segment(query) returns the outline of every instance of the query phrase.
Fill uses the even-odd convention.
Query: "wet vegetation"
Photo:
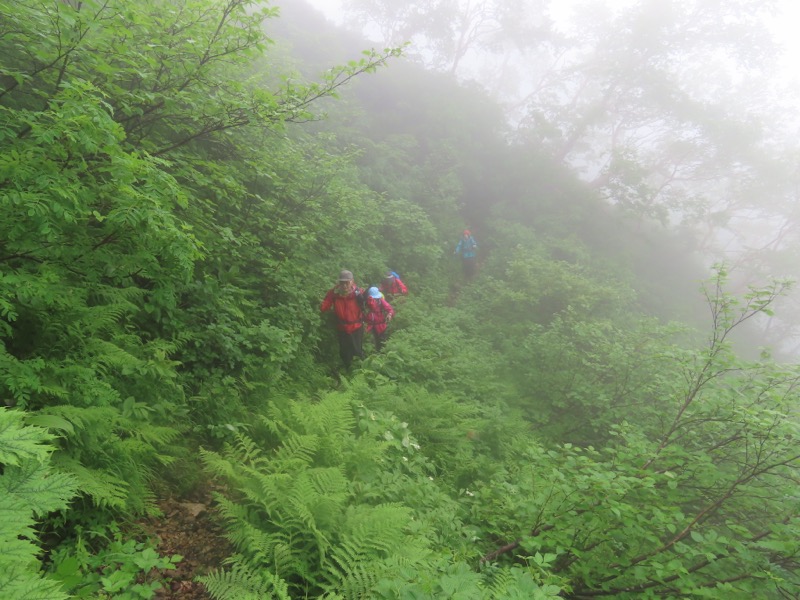
[[[647,95],[675,75],[642,31],[654,23],[635,11],[596,24],[627,31],[595,58],[608,68],[568,69],[572,83],[515,118],[487,90],[457,77],[469,64],[467,49],[435,43],[442,28],[425,29],[429,65],[399,38],[377,52],[359,35],[340,33],[300,2],[282,12],[246,0],[0,1],[0,559],[0,597],[4,599],[151,598],[166,594],[184,556],[158,549],[149,521],[181,499],[214,497],[203,518],[225,531],[227,556],[196,579],[215,600],[322,598],[396,599],[795,598],[800,588],[798,369],[768,319],[791,290],[781,266],[794,251],[789,178],[782,178],[789,154],[766,154],[745,164],[731,119],[703,120],[700,97]],[[411,293],[397,300],[387,345],[345,371],[339,363],[334,328],[318,305],[342,268],[352,270],[359,285],[377,284],[388,268],[399,272]],[[760,212],[785,233],[762,253],[741,254],[745,274],[702,246],[741,215]],[[604,151],[600,131],[675,131],[716,134],[661,140],[646,148],[633,142]],[[478,273],[466,280],[452,251],[465,226],[479,239]],[[712,17],[697,5],[695,46],[669,48],[689,54],[707,46]],[[703,191],[654,158],[676,156],[681,146]],[[598,77],[631,49],[641,60],[625,79]],[[567,89],[600,93],[573,97],[571,114],[554,102]],[[573,41],[544,36],[532,51],[556,50]],[[601,165],[590,179],[575,170],[577,164]],[[778,341],[777,361],[765,346]],[[791,332],[791,314],[779,329]]]

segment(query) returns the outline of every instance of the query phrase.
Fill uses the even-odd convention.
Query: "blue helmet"
[[[383,295],[378,288],[373,286],[368,289],[368,294],[371,298],[378,299],[383,297]]]

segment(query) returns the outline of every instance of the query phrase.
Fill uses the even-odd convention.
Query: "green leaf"
[[[42,427],[48,429],[55,429],[68,432],[66,433],[74,433],[74,427],[72,423],[65,419],[57,415],[37,414],[33,414],[26,417],[26,422],[31,425]]]

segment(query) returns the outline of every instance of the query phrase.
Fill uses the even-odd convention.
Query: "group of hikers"
[[[408,294],[407,287],[395,271],[387,271],[379,286],[372,286],[365,290],[356,285],[353,273],[348,270],[341,270],[337,284],[327,292],[320,306],[322,312],[333,310],[337,320],[337,333],[340,357],[345,367],[349,369],[355,356],[364,359],[363,344],[364,329],[373,336],[376,351],[380,351],[388,336],[388,325],[396,313],[390,302],[397,296]],[[469,230],[465,230],[454,251],[462,257],[466,277],[472,277],[475,271],[475,261],[477,245]]]
[[[364,325],[367,332],[373,334],[376,351],[380,351],[387,337],[388,324],[395,315],[395,311],[387,299],[392,299],[398,295],[408,294],[407,288],[395,271],[387,271],[380,285],[369,287],[366,291],[356,285],[352,271],[342,270],[336,285],[328,291],[320,307],[322,312],[333,309],[337,319],[337,332],[340,356],[346,368],[349,368],[354,357],[363,358],[363,343]]]

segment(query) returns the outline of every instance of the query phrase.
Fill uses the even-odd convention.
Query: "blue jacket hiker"
[[[466,277],[472,277],[475,272],[476,252],[478,245],[474,238],[469,230],[464,230],[463,234],[456,247],[454,254],[461,254],[464,268],[464,273]]]

